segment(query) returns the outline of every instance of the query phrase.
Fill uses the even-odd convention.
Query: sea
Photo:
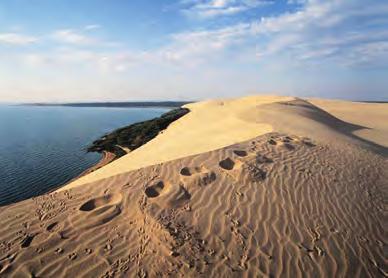
[[[50,191],[64,184],[98,162],[102,158],[100,153],[86,153],[87,146],[103,135],[117,128],[137,122],[155,118],[170,110],[170,108],[121,108],[42,106],[0,105],[0,206],[24,200]]]

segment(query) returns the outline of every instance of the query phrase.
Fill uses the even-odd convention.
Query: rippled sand
[[[0,212],[0,275],[22,275],[40,277],[64,276],[69,277],[163,276],[212,277],[276,277],[280,276],[297,277],[372,277],[387,276],[384,251],[387,247],[385,209],[388,187],[387,149],[377,143],[354,134],[365,128],[355,121],[348,123],[306,101],[297,99],[283,100],[252,105],[234,112],[240,121],[268,125],[272,131],[263,133],[258,129],[258,135],[234,144],[115,175],[80,186],[28,200],[2,208]],[[196,138],[192,137],[192,151],[196,150]],[[175,129],[180,125],[180,120],[173,124]],[[226,105],[215,101],[212,105]]]

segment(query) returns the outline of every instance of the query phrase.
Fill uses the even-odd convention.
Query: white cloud
[[[387,61],[386,44],[388,40],[388,33],[385,27],[386,21],[382,20],[388,15],[388,4],[376,0],[367,5],[361,0],[347,1],[343,0],[333,1],[312,0],[308,1],[291,1],[302,6],[294,12],[287,12],[274,16],[264,17],[258,20],[228,26],[218,29],[183,33],[173,36],[173,41],[166,49],[167,57],[176,63],[195,64],[212,61],[216,57],[221,56],[221,59],[230,59],[229,55],[234,55],[234,59],[241,54],[238,49],[246,52],[251,47],[260,61],[270,57],[280,61],[283,55],[289,57],[283,61],[294,61],[298,64],[313,61],[324,63],[328,62],[338,66],[353,66],[383,64],[378,60]],[[214,10],[221,12],[241,2],[230,0],[221,0],[219,1],[184,1],[191,6],[191,11],[199,11],[205,14]],[[234,50],[228,52],[230,48]]]
[[[48,52],[33,52],[25,54],[19,56],[19,60],[23,63],[29,66],[36,67],[45,67],[47,70],[47,67],[52,67],[56,68],[61,67],[65,67],[69,65],[76,65],[78,68],[81,64],[84,66],[96,60],[98,55],[92,51],[81,50],[75,49],[56,49]]]
[[[150,51],[133,51],[123,48],[116,49],[112,48],[102,51],[96,48],[88,47],[86,50],[79,47],[86,43],[90,43],[91,39],[86,41],[71,36],[68,39],[68,32],[65,36],[61,33],[61,39],[66,38],[65,42],[72,45],[66,46],[60,46],[44,52],[36,52],[27,54],[23,54],[20,60],[29,66],[38,67],[64,67],[77,65],[81,68],[88,67],[105,73],[112,72],[123,72],[140,65],[169,65],[187,67],[195,67],[219,59],[223,58],[224,50],[243,41],[247,33],[250,29],[250,24],[239,24],[233,26],[212,30],[184,32],[171,35],[169,43],[157,49]]]
[[[86,25],[84,28],[84,30],[93,30],[101,28],[101,26],[97,24],[89,24],[91,25]]]
[[[302,5],[300,4],[305,4],[309,1],[307,0],[288,0],[287,3],[287,4],[294,5],[298,5],[296,4]]]
[[[201,18],[210,18],[225,15],[231,15],[243,12],[257,7],[263,5],[272,3],[272,1],[258,0],[216,0],[194,1],[188,1],[186,0],[181,2],[185,7],[183,11],[186,15]]]
[[[92,37],[86,35],[78,31],[70,29],[65,29],[61,30],[58,30],[53,33],[52,36],[54,39],[60,42],[70,44],[84,45],[96,43],[97,41],[99,41]]]
[[[154,64],[163,60],[159,53],[137,52],[132,52],[123,50],[119,51],[111,51],[107,52],[88,49],[88,50],[73,48],[59,48],[44,52],[33,52],[12,57],[10,58],[14,61],[17,61],[25,65],[38,69],[44,69],[48,71],[62,69],[67,69],[88,70],[93,72],[106,74],[124,72],[136,66],[145,64],[149,62]]]
[[[385,67],[388,63],[388,40],[384,41],[368,42],[355,46],[350,52],[344,54],[346,58],[343,61],[345,66],[352,67],[365,67],[370,68],[370,67],[374,68]]]
[[[348,55],[354,51],[361,52],[357,49],[368,43],[383,42],[388,42],[388,34],[385,30],[383,25],[376,24],[370,29],[368,22],[370,18],[374,20],[386,16],[388,12],[388,3],[383,4],[376,2],[376,5],[364,7],[364,1],[355,1],[351,2],[345,1],[318,1],[314,0],[307,3],[302,9],[292,13],[288,13],[277,16],[264,18],[252,25],[253,31],[256,34],[258,54],[261,57],[277,54],[286,54],[296,59],[306,60],[319,59],[323,62],[329,58],[343,65],[356,64],[344,60],[354,59],[358,59],[356,55]],[[267,39],[263,41],[259,39],[264,37]]]
[[[364,3],[360,0],[351,1],[329,1],[311,0],[293,12],[286,12],[275,16],[265,17],[257,20],[235,24],[216,29],[183,32],[171,35],[169,39],[165,45],[151,51],[136,51],[123,47],[115,49],[114,44],[105,42],[99,38],[90,36],[87,30],[93,30],[100,27],[96,25],[88,25],[79,30],[70,29],[58,30],[51,36],[59,43],[76,47],[87,45],[89,51],[82,51],[76,48],[54,49],[51,53],[33,54],[27,60],[32,64],[74,64],[79,63],[91,65],[105,72],[111,71],[118,72],[126,71],[137,65],[146,64],[168,64],[176,66],[194,67],[218,61],[234,59],[242,56],[254,63],[272,57],[278,58],[284,55],[299,63],[314,60],[326,61],[330,59],[341,65],[359,65],[353,59],[358,59],[357,55],[362,56],[363,64],[370,64],[385,55],[384,43],[388,41],[388,32],[381,28],[377,19],[383,18],[388,8],[388,4],[381,3],[361,9]],[[184,0],[185,4],[198,9],[224,9],[241,4],[254,6],[263,1],[250,1],[224,0],[201,1]],[[103,52],[90,48],[94,46],[105,46],[107,50]],[[375,21],[372,30],[368,24],[369,17]]]
[[[38,41],[38,38],[36,37],[25,35],[17,33],[0,33],[0,44],[17,45],[26,45],[30,44],[35,43]]]
[[[197,31],[189,32],[185,32],[173,35],[171,43],[160,50],[161,55],[170,62],[187,66],[191,66],[200,64],[207,62],[223,57],[224,52],[227,48],[237,44],[243,40],[250,28],[249,24],[244,23],[213,30]]]
[[[102,27],[99,25],[96,24],[92,25],[87,25],[81,28],[75,29],[63,29],[55,31],[48,37],[60,44],[65,45],[72,45],[81,47],[82,46],[95,47],[93,46],[100,47],[108,47],[106,48],[114,47],[112,48],[122,46],[120,42],[104,40],[104,39],[98,36],[98,33],[93,32]]]
[[[353,60],[358,59],[362,60],[364,64],[372,64],[385,54],[384,42],[388,42],[388,32],[379,26],[377,19],[383,17],[385,8],[388,8],[388,4],[381,4],[361,10],[362,2],[357,0],[350,4],[346,1],[322,1],[314,0],[307,3],[295,12],[288,12],[275,16],[265,17],[255,21],[239,23],[216,29],[183,32],[171,35],[167,43],[159,48],[151,51],[136,51],[121,47],[117,49],[107,48],[111,51],[100,52],[89,48],[87,53],[76,49],[68,49],[55,51],[40,60],[65,64],[74,64],[79,63],[92,65],[105,72],[121,72],[129,70],[135,66],[145,64],[160,64],[189,67],[193,67],[235,59],[244,56],[246,61],[256,63],[271,57],[281,60],[282,54],[290,58],[286,60],[300,63],[315,60],[321,62],[330,61],[339,65],[353,66],[361,64]],[[87,36],[83,33],[68,29],[56,31],[55,36],[58,41],[76,46],[97,44],[104,45],[103,41],[96,38]],[[232,0],[219,0],[206,3],[212,7],[224,8],[237,3]],[[367,18],[373,18],[377,23],[370,30]],[[204,3],[195,2],[197,6]]]

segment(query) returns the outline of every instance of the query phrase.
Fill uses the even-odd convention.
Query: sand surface
[[[163,276],[212,277],[387,277],[387,228],[388,166],[386,148],[375,139],[358,136],[361,124],[380,130],[378,126],[358,120],[339,108],[332,114],[327,112],[334,107],[324,103],[319,108],[306,101],[284,97],[276,101],[260,101],[251,97],[251,102],[244,99],[231,111],[233,116],[228,115],[225,102],[209,102],[196,105],[219,107],[219,113],[209,114],[220,120],[219,125],[202,114],[191,113],[174,123],[160,137],[169,135],[170,129],[185,130],[181,123],[202,116],[202,124],[212,126],[208,131],[219,139],[191,137],[193,155],[109,176],[84,185],[45,195],[1,208],[0,213],[0,276],[39,277],[155,277]],[[228,123],[240,132],[230,132],[232,138],[223,139],[227,134],[217,134]],[[198,154],[207,139],[211,148],[221,147]],[[196,133],[192,126],[186,126],[187,132]],[[165,153],[154,148],[155,155]],[[244,127],[251,127],[254,131],[245,131]],[[175,155],[180,155],[181,151],[176,150]],[[341,118],[334,113],[343,113]]]
[[[355,131],[354,134],[365,139],[388,148],[388,103],[365,103],[344,101],[317,99],[310,99],[309,102],[323,109],[334,116],[349,123],[350,123],[364,127]]]
[[[58,190],[65,190],[83,184],[95,181],[132,170],[176,159],[217,149],[239,142],[241,142],[272,131],[272,127],[268,123],[262,122],[258,122],[256,118],[248,119],[241,119],[239,116],[242,112],[250,108],[255,109],[256,106],[274,102],[290,100],[292,98],[286,97],[262,96],[258,97],[255,96],[243,98],[226,100],[214,100],[184,105],[191,110],[191,112],[172,124],[163,132],[145,145],[139,148],[104,167],[77,180]]]

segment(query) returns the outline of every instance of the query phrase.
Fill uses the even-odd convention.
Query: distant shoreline
[[[36,106],[51,107],[49,106],[58,107],[77,107],[84,108],[82,107],[111,108],[148,108],[152,107],[167,108],[177,108],[187,104],[193,103],[198,101],[134,101],[122,102],[118,101],[106,102],[99,102],[85,102],[63,103],[47,103],[43,102],[31,103],[0,103],[0,105],[25,106]],[[348,101],[356,103],[370,103],[383,104],[388,103],[388,100],[359,100],[337,99],[331,99],[333,100]],[[305,97],[306,99],[310,99],[310,97]]]
[[[368,101],[365,100],[361,101],[354,101],[354,102],[369,103],[383,104],[388,103],[388,101]]]
[[[163,114],[159,117],[148,120],[147,121],[137,122],[128,126],[122,127],[104,135],[95,141],[87,148],[87,152],[96,152],[102,154],[101,158],[98,162],[64,184],[57,187],[49,192],[53,192],[88,174],[93,172],[115,160],[152,140],[155,137],[162,131],[168,127],[168,125],[187,114],[190,110],[189,109],[180,107],[172,110]],[[123,148],[128,149],[127,153]],[[120,143],[120,145],[118,141],[124,141]]]
[[[91,107],[112,108],[132,108],[155,107],[166,107],[171,108],[176,107],[180,107],[187,104],[192,103],[192,101],[140,101],[138,102],[96,102],[74,103],[24,103],[19,105],[30,106],[53,106],[76,107]]]

